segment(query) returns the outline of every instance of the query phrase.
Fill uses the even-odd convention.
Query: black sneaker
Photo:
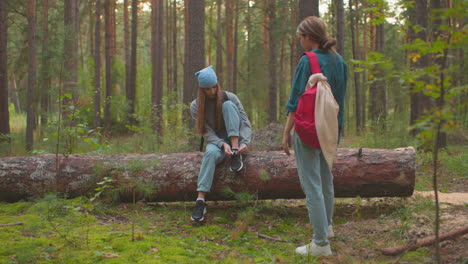
[[[196,203],[193,213],[191,217],[191,220],[196,221],[202,221],[204,220],[204,216],[206,213],[206,205],[204,201],[202,200],[197,200]]]
[[[231,160],[230,171],[239,171],[243,168],[242,155],[236,152],[239,150],[234,148],[231,150],[233,151],[233,155],[231,156]]]

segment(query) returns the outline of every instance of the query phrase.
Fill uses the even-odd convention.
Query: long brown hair
[[[205,88],[198,88],[197,107],[197,117],[196,124],[198,133],[203,135],[206,131],[205,124],[205,104],[206,96],[203,90]],[[222,116],[223,93],[218,83],[215,101],[216,99],[215,116],[216,121],[215,124],[215,129],[218,130],[224,127],[224,124]]]
[[[309,36],[310,39],[318,44],[320,49],[331,50],[336,53],[335,47],[337,43],[336,39],[329,37],[327,30],[327,25],[319,18],[315,16],[307,17],[298,25],[296,33],[305,36]]]

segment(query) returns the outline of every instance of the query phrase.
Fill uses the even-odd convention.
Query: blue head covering
[[[214,71],[213,66],[209,66],[195,73],[195,75],[198,79],[200,89],[201,88],[207,88],[217,84],[217,77],[215,72]]]

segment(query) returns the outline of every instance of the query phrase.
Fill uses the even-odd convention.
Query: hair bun
[[[335,38],[329,38],[327,39],[321,43],[321,47],[324,49],[328,50],[335,46],[336,46],[337,42]]]

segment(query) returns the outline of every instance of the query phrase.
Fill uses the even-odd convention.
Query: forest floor
[[[336,199],[334,222],[335,237],[330,239],[333,255],[328,257],[305,257],[294,254],[294,248],[310,242],[311,232],[304,200],[255,200],[215,202],[208,201],[208,214],[203,224],[195,224],[189,219],[195,202],[114,204],[105,201],[91,202],[89,198],[83,197],[65,200],[49,195],[37,200],[12,203],[0,203],[0,224],[22,222],[23,225],[0,227],[0,263],[310,263],[435,263],[435,246],[429,246],[395,256],[386,256],[381,253],[382,248],[404,245],[418,239],[434,235],[434,223],[435,209],[433,199],[430,159],[431,154],[418,154],[416,183],[414,196],[403,198],[360,198]],[[461,146],[452,151],[441,153],[441,165],[439,178],[441,233],[468,226],[468,204],[467,146]],[[468,264],[468,234],[451,240],[440,242],[440,252],[442,263]]]

